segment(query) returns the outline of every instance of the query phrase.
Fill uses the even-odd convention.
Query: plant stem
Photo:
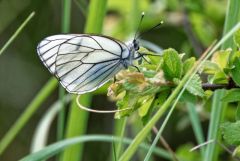
[[[171,153],[172,159],[174,161],[179,161],[177,157],[172,149],[165,139],[164,140],[163,136],[160,136],[160,140],[159,138],[161,144],[162,144],[165,149],[169,152],[170,155]],[[155,125],[152,129],[152,130],[155,134],[156,135],[157,135],[159,131],[158,130]]]
[[[19,27],[15,32],[10,38],[4,45],[0,50],[0,56],[8,47],[16,38],[24,28],[30,20],[34,17],[35,13],[36,12],[32,12],[25,20]]]
[[[236,85],[233,81],[234,80],[229,80],[228,84],[214,84],[204,83],[202,84],[202,88],[205,90],[210,90],[225,89],[240,88],[240,87]]]

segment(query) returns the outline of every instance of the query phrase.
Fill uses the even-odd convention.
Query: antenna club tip
[[[164,22],[165,21],[161,21],[160,24],[163,24]]]
[[[146,15],[145,14],[145,12],[142,12],[142,16]]]

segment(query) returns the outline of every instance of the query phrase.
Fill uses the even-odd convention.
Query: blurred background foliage
[[[11,45],[0,58],[0,139],[15,121],[27,105],[50,77],[49,73],[41,63],[36,52],[36,47],[39,41],[48,36],[61,33],[62,2],[58,0],[40,1],[42,0],[0,0],[0,47],[4,44],[28,15],[35,10],[35,16]],[[107,14],[104,20],[103,30],[103,34],[119,39],[123,41],[131,40],[136,30],[142,10],[145,12],[145,17],[140,28],[141,31],[145,31],[153,26],[163,20],[165,24],[160,28],[152,31],[145,34],[142,39],[152,42],[164,49],[171,47],[190,56],[199,57],[202,52],[216,39],[220,38],[222,35],[225,13],[226,13],[227,0],[140,0],[108,0],[107,9]],[[196,160],[197,154],[192,153],[192,156],[184,155],[188,146],[196,143],[193,134],[191,124],[184,108],[178,107],[164,132],[164,137],[173,149],[180,155],[187,157],[186,160]],[[48,108],[57,98],[57,89],[56,92],[47,100],[23,129],[0,158],[0,160],[17,160],[28,154],[32,136],[41,117]],[[105,114],[91,114],[88,123],[87,134],[112,134],[114,122],[113,115]],[[87,0],[73,0],[71,6],[71,22],[70,33],[83,33],[86,18],[88,2]],[[100,161],[108,158],[111,145],[103,143],[87,143],[84,150],[84,160],[91,160]],[[92,106],[93,108],[106,107],[115,107],[115,103],[110,101],[106,98],[106,94],[94,95]],[[133,137],[142,126],[140,119],[133,115],[127,123],[135,125],[127,129],[128,136]],[[200,114],[204,131],[206,132],[208,123],[207,118],[209,117],[208,110],[204,109]],[[51,143],[56,140],[56,121],[51,127],[50,136],[48,142]],[[228,114],[230,118],[234,118],[234,114],[230,109]],[[91,154],[98,148],[98,153]]]

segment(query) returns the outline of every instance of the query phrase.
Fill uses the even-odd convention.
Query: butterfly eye
[[[139,50],[139,45],[137,41],[135,39],[133,42],[134,48],[136,51]]]

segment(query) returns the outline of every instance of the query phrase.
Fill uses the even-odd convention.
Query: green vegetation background
[[[0,58],[0,138],[2,138],[30,102],[51,76],[47,70],[41,63],[36,52],[36,47],[39,41],[48,36],[65,32],[74,33],[84,33],[87,15],[88,1],[80,0],[75,0],[71,2],[71,6],[69,24],[70,27],[64,31],[63,27],[64,15],[64,8],[66,4],[59,0],[44,1],[38,0],[24,0],[20,1],[16,0],[2,0],[0,3],[0,46],[3,46],[5,43],[32,11],[35,11],[35,15],[11,45]],[[140,19],[141,11],[145,11],[146,16],[140,30],[143,31],[150,28],[162,20],[165,22],[161,28],[150,32],[144,35],[142,38],[158,45],[164,49],[170,47],[176,49],[177,51],[187,53],[189,57],[192,56],[198,57],[215,39],[219,39],[222,35],[227,4],[227,0],[186,0],[182,1],[174,0],[167,1],[159,0],[152,1],[148,0],[139,1],[135,0],[117,1],[119,0],[109,0],[107,4],[102,33],[124,41],[133,37]],[[17,160],[28,154],[36,126],[50,105],[57,99],[59,94],[57,88],[41,106],[16,137],[6,150],[0,157],[0,160]],[[192,144],[196,144],[189,118],[185,111],[177,110],[173,115],[166,128],[163,135],[172,148],[180,154],[186,152],[185,148]],[[86,122],[87,134],[114,134],[116,122],[111,114],[96,114],[90,113]],[[83,160],[89,160],[100,161],[110,157],[112,146],[106,143],[92,142],[84,145]],[[115,103],[108,100],[105,93],[93,96],[91,104],[92,108],[107,107],[115,108]],[[127,130],[127,136],[133,138],[138,130],[142,127],[141,121],[133,116],[131,120],[135,126]],[[48,143],[52,143],[56,141],[57,131],[59,122],[56,118],[51,127]],[[202,113],[202,121],[203,131],[205,135],[207,134],[208,120],[208,109]],[[227,114],[231,120],[234,118],[234,111],[229,109]],[[71,112],[68,106],[64,112],[66,117]],[[90,32],[100,32],[93,29],[89,29]],[[188,159],[196,156],[190,154]],[[74,124],[80,124],[78,121]],[[141,157],[140,153],[137,157]]]

